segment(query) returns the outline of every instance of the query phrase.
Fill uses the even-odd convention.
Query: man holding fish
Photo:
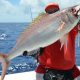
[[[73,28],[67,35],[67,46],[66,45],[66,44],[63,45],[61,49],[60,50],[61,45],[60,40],[56,41],[55,43],[48,46],[44,48],[41,48],[41,54],[40,54],[38,59],[40,64],[38,66],[36,70],[36,80],[43,80],[41,79],[46,80],[74,80],[74,77],[73,76],[76,75],[75,77],[80,76],[80,72],[75,65],[75,39],[78,32],[78,26],[79,24]],[[46,13],[51,14],[57,11],[59,11],[59,7],[58,4],[52,3],[53,4],[49,4],[45,9]],[[78,15],[73,14],[76,16]],[[66,48],[66,46],[67,47],[67,51]],[[75,72],[76,71],[78,72]],[[73,74],[74,72],[74,75]]]
[[[72,69],[75,63],[75,38],[78,31],[78,30],[77,26],[76,26],[79,21],[80,17],[80,7],[79,5],[69,8],[62,11],[59,11],[55,13],[52,13],[53,10],[51,9],[50,11],[52,12],[47,12],[51,14],[44,13],[38,16],[32,23],[21,35],[17,40],[16,44],[13,49],[12,49],[8,55],[9,56],[4,57],[2,53],[0,56],[0,57],[2,64],[2,71],[3,69],[1,80],[3,80],[6,73],[7,68],[8,66],[8,62],[12,59],[22,54],[23,51],[27,50],[27,52],[29,52],[33,50],[37,49],[41,47],[45,47],[42,54],[39,57],[39,61],[41,66],[46,69],[45,72],[44,77],[43,75],[44,80],[73,80],[72,73],[73,70]],[[39,72],[37,68],[36,72]],[[58,8],[59,10],[59,7]],[[74,27],[75,26],[77,27]]]

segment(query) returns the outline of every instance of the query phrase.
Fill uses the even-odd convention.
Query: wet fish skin
[[[15,57],[21,55],[24,50],[27,50],[28,52],[33,50],[38,49],[38,48],[47,46],[55,42],[60,39],[60,38],[64,36],[64,34],[66,34],[75,27],[79,20],[79,16],[78,18],[74,16],[71,10],[72,9],[67,9],[65,10],[64,10],[60,12],[58,12],[54,14],[46,14],[46,13],[41,15],[37,18],[38,19],[34,21],[29,27],[29,28],[26,29],[23,33],[18,39],[16,45],[13,49],[8,56],[8,60],[10,60]],[[59,29],[62,24],[62,22],[66,23],[64,24],[62,29],[59,30]]]

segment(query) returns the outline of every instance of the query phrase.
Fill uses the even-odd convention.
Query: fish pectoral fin
[[[67,42],[68,34],[64,35],[60,40],[61,45],[60,49],[60,51],[65,43],[66,47],[67,49]]]
[[[7,56],[6,56],[3,54],[1,54],[0,57],[2,64],[2,69],[1,80],[4,80],[4,78],[6,74],[9,63],[8,59],[7,61]]]
[[[56,30],[58,31],[62,30],[64,28],[65,22],[63,21],[61,21],[61,23],[58,29]]]

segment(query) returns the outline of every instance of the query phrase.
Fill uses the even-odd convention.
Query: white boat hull
[[[30,71],[28,72],[24,72],[20,73],[10,74],[5,76],[4,80],[36,80],[36,75],[35,71]],[[80,77],[79,77],[75,80],[80,80]],[[79,68],[80,70],[80,67]]]

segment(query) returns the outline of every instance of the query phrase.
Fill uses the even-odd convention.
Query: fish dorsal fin
[[[23,31],[19,37],[16,42],[15,48],[22,44],[24,39],[25,39],[26,35],[27,37],[30,31],[31,33],[32,27],[34,31],[34,29],[33,25],[35,25],[41,21],[42,19],[42,18],[46,17],[47,14],[45,13],[41,13],[38,15],[39,16],[35,18],[27,28]]]
[[[61,38],[60,40],[61,44],[60,51],[65,43],[66,49],[67,51],[67,44],[68,34],[66,34],[62,37]]]
[[[41,13],[35,18],[34,19],[31,23],[30,26],[36,24],[34,23],[38,23],[44,16],[45,18],[47,14],[43,12]]]

